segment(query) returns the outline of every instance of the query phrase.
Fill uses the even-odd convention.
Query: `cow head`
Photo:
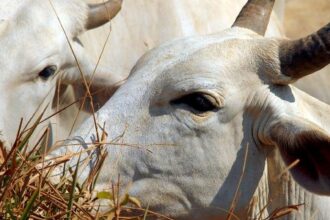
[[[12,142],[21,117],[24,117],[24,125],[37,109],[43,109],[46,104],[50,104],[54,94],[56,82],[60,81],[62,85],[75,84],[81,84],[84,80],[90,84],[95,65],[89,61],[88,55],[85,52],[77,37],[86,30],[97,27],[107,22],[116,15],[120,8],[121,1],[111,0],[103,4],[93,5],[88,5],[79,0],[68,1],[62,0],[27,0],[18,10],[13,19],[5,20],[0,22],[0,46],[1,50],[0,55],[0,96],[1,110],[0,129],[2,133],[2,138]],[[96,79],[96,82],[103,85],[112,84],[115,80],[106,78]]]
[[[326,195],[330,194],[330,173],[328,168],[330,157],[330,139],[328,133],[330,125],[325,112],[330,113],[330,108],[290,85],[290,83],[324,66],[330,61],[327,51],[330,45],[329,25],[312,35],[300,40],[292,41],[263,37],[274,1],[250,0],[243,9],[232,28],[217,34],[186,38],[168,43],[149,52],[141,58],[133,69],[127,81],[98,112],[98,121],[105,124],[105,129],[108,134],[107,147],[109,154],[99,178],[99,188],[109,187],[109,179],[116,179],[120,173],[122,188],[129,186],[127,190],[153,209],[175,216],[187,216],[198,219],[217,216],[227,216],[225,210],[229,210],[239,185],[239,197],[235,202],[235,213],[246,217],[249,203],[267,169],[266,160],[277,148],[286,166],[298,160],[300,161],[290,170],[295,180],[310,191]],[[93,119],[89,119],[84,123],[70,143],[75,144],[75,139],[86,144],[95,142],[96,138]],[[63,155],[68,151],[79,151],[83,149],[74,147],[64,147],[53,152],[54,155]],[[94,155],[84,153],[81,158],[90,159]],[[88,173],[88,168],[81,171],[83,179]],[[75,165],[76,161],[72,159],[71,164]]]

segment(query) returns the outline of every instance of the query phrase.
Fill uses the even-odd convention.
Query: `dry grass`
[[[79,168],[79,158],[75,170],[64,171],[58,182],[51,181],[50,174],[55,168],[64,164],[73,156],[78,155],[65,155],[51,160],[45,158],[49,133],[47,128],[35,145],[30,145],[29,140],[36,129],[42,120],[42,113],[28,130],[22,130],[22,120],[15,141],[9,152],[0,141],[0,219],[147,219],[147,217],[157,217],[157,219],[171,219],[164,216],[153,212],[147,208],[143,209],[138,199],[127,194],[119,196],[120,178],[109,186],[110,191],[95,192],[94,190],[98,175],[107,156],[107,152],[104,145],[100,144],[91,146],[91,149],[99,149],[100,153],[95,164],[95,167],[83,183],[77,182],[77,176]],[[262,212],[254,219],[277,219],[298,210],[300,204],[277,209],[266,218],[262,218]],[[238,186],[236,194],[228,214],[227,219],[238,219],[234,212],[240,185]],[[242,166],[242,178],[245,171],[245,166]],[[106,136],[103,132],[101,135],[102,139]],[[107,206],[100,207],[106,201]],[[247,147],[245,155],[247,155],[248,149]]]
[[[50,176],[51,171],[57,167],[66,163],[73,155],[66,155],[50,160],[45,159],[46,151],[48,144],[49,131],[47,128],[34,146],[29,141],[32,135],[42,120],[43,113],[37,119],[34,125],[27,130],[22,130],[22,120],[13,146],[8,150],[0,141],[0,219],[146,219],[147,216],[157,216],[161,219],[169,219],[149,210],[141,208],[139,200],[126,194],[122,196],[119,195],[120,178],[109,187],[111,191],[99,192],[95,194],[94,189],[99,172],[107,155],[107,152],[103,145],[91,146],[93,149],[98,148],[100,152],[94,168],[86,180],[82,183],[77,183],[77,176],[79,168],[79,159],[75,170],[64,171],[60,179],[57,183],[52,182]],[[101,208],[100,203],[104,204],[104,200],[108,206]]]
[[[48,117],[43,118],[43,113],[38,117],[32,126],[28,127],[35,115],[33,115],[24,128],[22,119],[13,146],[6,146],[0,141],[0,219],[145,219],[149,216],[157,217],[159,219],[170,219],[149,210],[142,208],[138,199],[127,194],[123,195],[119,195],[120,178],[109,186],[111,191],[99,192],[95,194],[94,189],[100,171],[107,154],[103,144],[93,145],[89,147],[94,150],[98,148],[100,153],[95,164],[94,168],[83,183],[77,181],[79,166],[79,160],[74,170],[63,171],[62,175],[57,182],[51,181],[50,175],[55,168],[62,167],[72,157],[77,155],[66,155],[50,160],[46,160],[48,142],[48,138],[50,134],[50,130],[46,129],[43,134],[37,142],[33,144],[29,142],[36,129],[41,123],[80,101],[78,100],[73,103],[58,111]],[[83,103],[85,102],[85,98],[89,98],[94,120],[97,137],[97,142],[101,144],[97,124],[94,113],[94,109],[90,87],[93,81],[87,82],[68,38],[67,42],[76,60],[77,65],[86,89],[86,94],[84,98]],[[60,24],[66,37],[67,35],[55,9],[50,1],[49,1]],[[106,200],[106,207],[99,205],[105,203]],[[94,76],[98,62],[92,75]],[[102,141],[106,134],[102,133]],[[100,59],[104,51],[100,55]]]

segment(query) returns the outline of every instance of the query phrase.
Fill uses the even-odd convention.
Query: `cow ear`
[[[325,195],[330,195],[330,138],[327,132],[312,122],[301,118],[294,117],[282,116],[281,118],[271,123],[268,129],[268,133],[271,140],[278,148],[283,159],[287,166],[288,166],[297,161],[299,162],[289,170],[290,171],[294,179],[301,185],[308,190],[315,193]]]
[[[96,111],[106,103],[112,96],[117,89],[121,86],[123,81],[111,82],[110,83],[109,81],[109,77],[105,77],[100,74],[100,76],[97,76],[92,79],[92,81],[87,81],[88,84],[90,84],[89,89],[90,93],[92,97],[92,101],[94,109],[93,109],[92,109],[90,97],[88,95],[86,86],[84,82],[80,81],[78,81],[72,84],[75,97],[75,99],[79,101],[79,102],[82,107],[81,109],[85,111],[86,112],[92,113],[94,111],[92,110]],[[107,85],[105,82],[109,82]]]
[[[103,67],[98,67],[94,75],[92,71],[86,71],[91,68],[82,67],[79,69],[75,67],[64,70],[60,82],[60,87],[65,88],[69,86],[72,86],[74,98],[80,108],[84,111],[90,113],[96,111],[106,103],[112,96],[117,89],[121,86],[124,81],[119,79],[120,78],[109,73]],[[89,87],[89,91],[92,97],[93,105],[94,109],[91,108],[91,101],[86,88],[86,82]],[[59,99],[61,100],[64,98],[60,95]],[[84,79],[82,78],[82,74],[84,75]],[[82,73],[79,72],[82,70]]]
[[[75,55],[78,61],[79,66],[73,58],[74,57],[68,58],[70,68],[65,68],[62,72],[61,79],[60,83],[66,85],[72,85],[73,91],[75,98],[82,107],[85,112],[92,112],[89,97],[86,96],[87,93],[86,82],[89,86],[89,90],[92,96],[93,100],[94,110],[96,111],[105,104],[118,88],[122,85],[123,81],[121,76],[112,72],[107,68],[100,65],[96,66],[96,65],[88,55],[83,47],[80,42],[76,38],[72,45],[74,49]]]

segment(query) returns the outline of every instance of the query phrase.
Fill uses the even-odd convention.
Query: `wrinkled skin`
[[[234,214],[240,218],[255,217],[267,205],[261,216],[265,217],[277,208],[301,203],[305,203],[300,212],[289,215],[287,219],[294,219],[299,216],[303,219],[328,219],[330,199],[321,195],[330,195],[330,175],[328,169],[330,138],[328,134],[330,127],[329,115],[330,107],[292,86],[286,85],[278,85],[274,82],[285,81],[288,77],[281,73],[278,57],[278,39],[264,38],[244,28],[232,28],[218,34],[187,38],[168,43],[149,52],[140,59],[133,69],[127,81],[97,113],[99,124],[106,123],[107,141],[108,157],[100,174],[96,190],[109,189],[109,180],[115,181],[120,174],[122,191],[128,190],[131,195],[136,196],[151,209],[179,219],[224,219],[227,214],[242,176]],[[78,152],[97,139],[91,117],[81,127],[66,146],[52,152],[50,157],[63,155],[69,152]],[[182,97],[196,97],[196,93],[206,102],[210,104],[207,110],[199,111],[194,103],[186,101]],[[298,158],[302,160],[297,166],[291,169],[292,177],[285,175],[279,176],[285,168]],[[80,181],[86,177],[93,163],[88,167],[80,170]],[[78,162],[76,157],[69,162],[72,167]],[[252,207],[248,206],[253,199],[256,204]],[[88,158],[86,153],[82,153],[82,159]],[[86,143],[81,147],[77,147],[77,143]],[[242,173],[244,161],[247,163]]]

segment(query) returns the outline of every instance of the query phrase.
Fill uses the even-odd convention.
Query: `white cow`
[[[109,26],[106,25],[82,34],[79,38],[95,63],[98,62],[108,71],[109,77],[116,76],[120,76],[120,82],[125,79],[136,62],[144,53],[157,46],[167,41],[184,37],[217,32],[229,27],[246,0],[237,0],[233,1],[219,0],[180,0],[124,0],[120,13],[115,17],[111,23],[111,33],[109,36]],[[278,37],[283,35],[281,19],[284,8],[284,0],[279,0],[275,5],[275,13],[272,14],[269,27],[266,33],[267,36],[274,36]],[[72,108],[59,116],[60,124],[65,124],[69,128],[72,124]],[[100,103],[98,106],[102,105],[109,94],[101,98],[99,92],[94,98],[95,103]],[[73,102],[72,96],[63,95],[61,98],[66,101],[59,108]],[[81,91],[79,97],[85,94],[85,88],[79,89],[79,85],[76,85],[75,91]],[[88,3],[98,3],[104,0],[89,0]]]
[[[109,32],[109,27],[104,27],[90,33],[83,34],[85,26],[90,29],[100,25],[110,19],[104,7],[98,7],[97,12],[103,11],[94,25],[86,25],[87,5],[82,1],[76,0],[65,2],[59,0],[43,1],[39,5],[39,1],[25,0],[3,0],[0,4],[0,19],[6,19],[1,21],[0,28],[0,45],[2,49],[1,58],[1,70],[0,89],[5,91],[0,99],[2,106],[2,116],[0,120],[0,128],[3,138],[9,146],[14,140],[20,119],[23,116],[25,124],[37,109],[41,110],[45,104],[51,104],[46,116],[65,107],[86,94],[79,72],[76,67],[75,61],[65,35],[56,16],[57,12],[75,52],[79,54],[77,58],[81,64],[88,80],[89,75],[93,72],[106,37]],[[171,0],[165,1],[157,1],[134,0],[125,2],[123,14],[117,18],[113,25],[113,29],[105,55],[100,64],[108,68],[107,69],[99,67],[96,72],[101,75],[94,81],[95,91],[99,91],[100,86],[107,85],[108,91],[105,96],[103,91],[96,96],[96,103],[103,104],[104,99],[110,97],[113,91],[113,83],[125,78],[136,61],[142,54],[151,48],[167,40],[184,36],[209,33],[220,30],[229,25],[245,0],[240,0],[230,3],[225,1],[209,0],[201,2],[188,0],[178,1]],[[53,118],[52,126],[61,134],[54,137],[58,139],[65,138],[71,127],[76,115],[76,109],[71,108]],[[274,14],[269,34],[280,36],[279,22]],[[120,1],[113,1],[108,2],[112,18],[118,11]],[[61,72],[48,81],[37,75],[43,71],[50,75]],[[74,91],[77,96],[73,99],[66,95],[70,90],[69,84],[74,86]],[[81,40],[86,48],[86,50],[81,47],[75,37],[82,35]],[[211,19],[207,26],[202,25]],[[90,3],[104,2],[94,0]],[[90,18],[94,17],[91,9]],[[169,9],[166,13],[164,9]],[[15,60],[18,62],[9,62]]]
[[[114,0],[102,4],[89,6],[85,3],[78,0],[67,1],[63,0],[28,0],[20,2],[1,1],[0,6],[4,10],[0,16],[0,50],[0,98],[1,108],[0,128],[2,135],[2,139],[6,140],[8,145],[12,143],[16,136],[21,116],[24,126],[37,110],[35,118],[39,115],[46,105],[51,104],[44,116],[49,116],[54,110],[54,97],[58,95],[55,90],[58,79],[64,85],[82,83],[83,79],[90,83],[93,77],[93,71],[95,67],[95,63],[91,61],[84,49],[76,38],[86,30],[97,27],[109,21],[119,11],[121,2]],[[107,85],[110,89],[119,78],[115,76],[96,75],[93,81],[95,87]],[[85,76],[81,77],[77,62]],[[98,68],[98,72],[103,73],[102,68]],[[27,127],[32,126],[33,120]],[[72,56],[74,50],[76,57]]]
[[[274,0],[261,1],[257,0],[250,0],[241,12],[233,27],[216,34],[190,37],[167,43],[149,52],[140,59],[133,69],[128,79],[98,112],[98,122],[106,124],[107,137],[109,155],[101,171],[97,188],[108,188],[110,180],[115,181],[120,173],[122,191],[128,190],[131,195],[136,196],[152,209],[179,219],[224,219],[228,214],[231,204],[235,204],[232,218],[239,217],[243,219],[256,217],[260,211],[264,218],[277,208],[303,203],[298,212],[284,218],[289,219],[328,219],[330,215],[330,198],[323,195],[330,195],[330,171],[329,167],[330,155],[330,107],[289,84],[321,68],[330,62],[329,52],[330,44],[330,25],[307,37],[296,41],[263,37]],[[50,156],[64,155],[67,151],[78,152],[82,150],[76,143],[90,143],[95,141],[94,123],[92,119],[88,119],[75,134],[68,146],[55,150]],[[80,179],[85,178],[93,163],[81,171]],[[82,160],[94,156],[90,152],[81,154]],[[284,172],[285,168],[294,163],[288,175]],[[68,163],[73,166],[77,163],[75,157]]]
[[[108,72],[107,77],[112,79],[110,83],[124,79],[138,58],[148,50],[168,40],[184,36],[212,33],[228,27],[234,18],[234,16],[245,1],[239,0],[233,2],[214,0],[206,0],[202,2],[195,0],[185,0],[179,1],[173,0],[161,1],[127,0],[124,4],[124,9],[114,22],[112,26],[112,33],[101,62],[103,66],[107,67],[107,71],[102,71],[102,68],[98,68],[98,72]],[[109,33],[108,27],[102,27],[100,29],[83,34],[81,38],[93,62],[93,67],[96,63],[103,46],[108,33]],[[30,103],[30,111],[25,110],[23,115],[16,111],[11,111],[11,117],[6,116],[6,128],[2,128],[3,137],[9,139],[11,143],[14,135],[17,128],[20,117],[29,118],[36,106]],[[14,0],[3,0],[0,4],[0,19],[11,17],[9,12],[17,10],[15,9],[21,6],[20,14],[23,11],[26,17],[30,13],[29,6],[30,3],[25,0],[20,1]],[[69,111],[65,111],[59,115],[59,121],[54,121],[62,126],[58,129],[61,134],[55,138],[60,139],[65,137],[70,129],[74,120],[76,113],[71,107]],[[63,96],[53,102],[53,110],[59,110],[64,107],[76,100],[74,99],[67,99],[65,95],[68,86],[65,79],[63,79],[65,85],[57,86],[61,89],[56,93]],[[270,28],[268,30],[268,36],[282,36],[280,24],[275,14],[271,20]],[[323,93],[314,90],[310,90],[310,81],[316,81],[312,77],[309,81],[305,81],[301,86],[326,101],[326,99]],[[14,106],[26,104],[26,98],[24,101],[10,98],[10,105]],[[75,83],[75,92],[80,92],[79,97],[85,93],[84,86]],[[281,16],[283,9],[283,2],[278,0],[277,14]],[[103,104],[104,99],[99,92],[96,98],[96,102]],[[50,8],[41,7],[37,10],[42,10],[48,14]],[[36,19],[27,27],[37,25],[38,19]],[[103,0],[91,0],[94,4]],[[110,86],[110,94],[105,94],[107,99],[112,93]],[[11,132],[7,130],[9,120]],[[90,67],[86,72],[93,72]],[[21,92],[13,93],[15,97]],[[80,1],[81,7],[86,6]],[[75,74],[71,75],[77,75],[78,71],[74,70]],[[324,84],[319,78],[317,81]],[[26,35],[32,36],[28,31]],[[53,17],[47,17],[47,19],[53,19]],[[7,25],[1,25],[3,29]],[[53,25],[46,28],[53,28]],[[20,42],[26,44],[24,40]],[[53,95],[51,91],[49,97]],[[30,93],[25,92],[26,96]],[[71,16],[76,13],[70,13]],[[46,94],[44,92],[38,95]],[[4,108],[9,105],[3,105]],[[102,82],[105,80],[98,80]]]

